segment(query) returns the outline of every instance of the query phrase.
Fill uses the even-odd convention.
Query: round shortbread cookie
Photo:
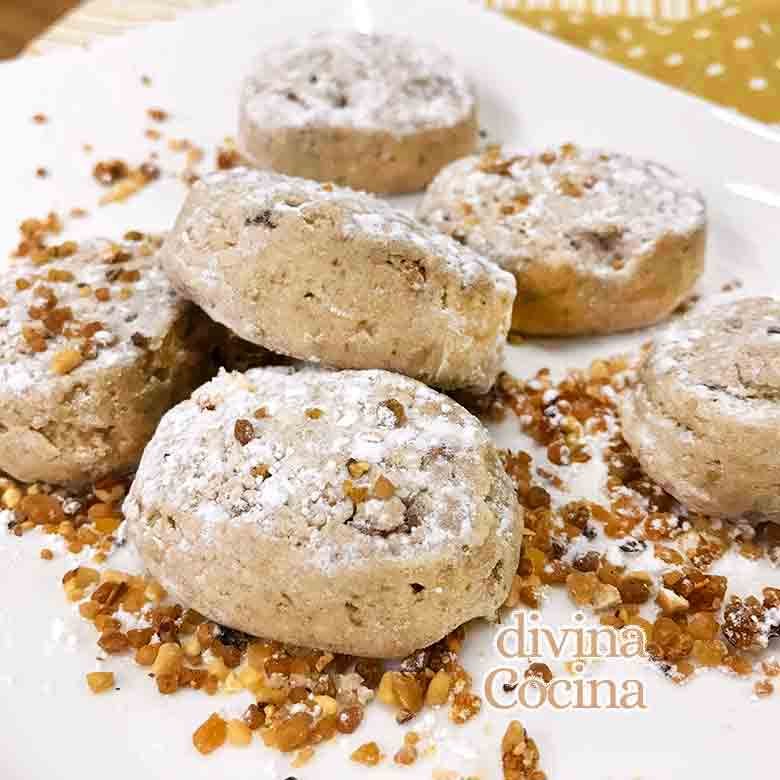
[[[21,480],[60,483],[81,483],[135,467],[162,414],[214,373],[209,355],[212,325],[195,307],[178,296],[164,274],[157,259],[158,239],[118,244],[103,240],[64,244],[41,265],[24,258],[0,267],[0,469]]]
[[[242,153],[251,164],[288,174],[380,193],[400,193],[420,190],[448,163],[474,151],[478,137],[475,96],[467,78],[450,57],[433,48],[402,36],[365,34],[353,31],[332,31],[288,41],[261,52],[244,83],[240,105],[239,142]]]
[[[418,217],[493,260],[515,275],[518,288],[511,329],[530,335],[576,335],[606,333],[643,327],[657,322],[674,310],[689,294],[704,268],[705,232],[705,205],[701,195],[664,166],[618,154],[566,146],[540,153],[511,153],[493,147],[482,155],[459,160],[443,170],[431,184],[418,211]]]
[[[179,291],[243,338],[282,354],[343,368],[380,368],[400,372],[439,387],[488,390],[500,370],[515,289],[512,276],[458,243],[369,195],[267,172],[239,169],[210,175],[195,184],[162,250],[164,267]]]
[[[507,596],[518,561],[524,524],[513,486],[484,427],[457,403],[416,381],[384,371],[333,371],[298,366],[252,370],[244,374],[222,373],[165,416],[145,453],[124,507],[130,535],[150,571],[176,598],[217,622],[262,637],[361,656],[397,657],[431,644],[471,618],[494,615]]]
[[[770,298],[748,298],[697,311],[665,330],[657,339],[640,370],[638,383],[622,404],[623,435],[646,472],[689,509],[714,516],[780,521],[780,450],[777,443],[780,426],[780,302]]]

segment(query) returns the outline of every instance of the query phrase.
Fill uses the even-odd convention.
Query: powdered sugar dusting
[[[268,211],[268,218],[293,212],[304,216],[323,203],[338,207],[342,216],[341,228],[346,239],[364,235],[384,241],[394,241],[411,244],[420,250],[439,259],[451,271],[458,274],[467,286],[487,278],[499,290],[514,295],[515,282],[513,277],[475,252],[370,194],[357,192],[345,187],[325,186],[317,182],[267,171],[239,168],[211,174],[195,184],[195,188],[221,187],[226,190],[233,188],[240,192],[243,210],[261,213]],[[189,221],[185,239],[194,244],[208,234],[212,245],[226,232],[221,223],[223,216],[206,207],[198,210]]]
[[[260,127],[326,127],[389,132],[401,136],[432,128],[451,127],[467,119],[475,109],[475,99],[467,77],[450,57],[429,46],[397,35],[370,35],[352,31],[329,31],[281,43],[262,52],[244,84],[243,97],[249,117]]]
[[[329,573],[377,554],[400,559],[426,555],[449,545],[481,543],[486,509],[495,516],[496,533],[512,534],[516,520],[512,488],[499,464],[494,475],[484,469],[493,445],[477,420],[451,401],[418,382],[382,371],[326,371],[310,367],[254,369],[243,375],[223,373],[165,416],[154,438],[148,446],[124,509],[137,534],[159,534],[163,516],[174,511],[197,517],[205,540],[217,540],[223,524],[252,524],[262,536],[290,539],[307,548],[311,565]],[[243,444],[236,437],[236,420],[250,421],[253,436]],[[392,483],[392,495],[382,494],[377,485],[381,477]],[[361,463],[350,472],[349,463]]]
[[[504,268],[522,270],[526,263],[543,257],[546,262],[574,265],[579,272],[597,275],[632,273],[632,260],[653,252],[664,237],[689,237],[705,225],[705,205],[701,195],[674,173],[661,165],[619,154],[567,145],[541,153],[507,151],[464,158],[446,167],[431,184],[417,214],[442,231],[459,237],[476,251],[500,263]]]
[[[644,365],[643,376],[653,376],[653,384],[670,382],[699,403],[717,403],[720,412],[741,419],[767,420],[780,418],[780,303],[770,298],[744,298],[731,302],[704,306],[666,328],[658,338]]]
[[[152,248],[148,244],[128,243],[117,244],[102,239],[82,243],[76,253],[69,257],[54,259],[42,266],[21,260],[0,266],[0,298],[7,304],[0,308],[0,388],[4,394],[21,395],[41,388],[41,384],[53,382],[82,382],[96,371],[132,364],[142,353],[142,347],[133,343],[133,335],[139,333],[147,339],[150,347],[157,348],[180,313],[184,303],[176,294],[161,269]],[[67,330],[97,322],[104,326],[93,334],[94,355],[65,377],[58,377],[50,368],[53,357],[64,348],[80,348],[82,341],[68,338]],[[65,322],[65,334],[46,331],[42,321],[31,318],[30,310],[44,306],[40,288],[49,288],[56,297],[56,308],[70,308],[73,318]],[[24,338],[22,327],[33,327],[46,335],[44,352],[34,352]],[[49,273],[52,269],[73,275],[70,281],[52,281]],[[119,272],[136,272],[141,276],[131,283],[124,282]],[[96,289],[108,290],[109,300],[99,301],[94,294]],[[18,279],[30,284],[26,289],[18,289]],[[123,288],[131,292],[130,297],[122,298]],[[124,259],[120,262],[113,261],[119,254]]]

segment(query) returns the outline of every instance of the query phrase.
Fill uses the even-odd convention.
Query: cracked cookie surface
[[[148,447],[124,507],[131,536],[152,573],[184,602],[222,624],[268,638],[367,656],[400,656],[434,642],[468,619],[495,613],[509,589],[520,551],[522,517],[511,483],[484,427],[457,403],[414,380],[384,371],[334,371],[297,366],[251,370],[245,374],[223,373],[166,415]]]

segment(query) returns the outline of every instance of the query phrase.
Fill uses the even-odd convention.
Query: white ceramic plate
[[[0,67],[3,148],[0,181],[0,248],[11,251],[20,219],[79,206],[90,209],[91,218],[67,223],[74,238],[94,233],[118,236],[130,228],[165,229],[171,224],[186,190],[175,178],[165,179],[124,204],[97,208],[99,189],[89,175],[94,161],[116,156],[139,163],[157,145],[164,167],[181,169],[181,158],[143,137],[148,106],[161,106],[173,116],[162,128],[167,137],[186,137],[210,150],[234,131],[239,78],[252,55],[271,39],[327,25],[410,32],[451,51],[473,75],[480,96],[483,124],[494,139],[521,145],[544,145],[569,140],[653,157],[689,176],[707,194],[712,231],[704,291],[711,293],[736,276],[752,291],[780,293],[777,252],[780,241],[780,138],[776,132],[632,74],[474,7],[449,0],[416,2],[267,0],[240,3],[137,32],[84,53],[64,53]],[[84,674],[97,668],[94,631],[76,616],[63,597],[58,579],[75,561],[62,553],[50,564],[37,558],[42,540],[31,533],[22,540],[0,535],[0,776],[3,780],[183,778],[277,778],[430,777],[439,768],[487,780],[500,777],[498,744],[510,717],[520,718],[540,744],[545,769],[552,780],[707,777],[712,780],[776,773],[775,743],[780,694],[759,703],[751,701],[750,684],[707,673],[684,688],[674,688],[647,664],[602,662],[597,674],[618,680],[635,676],[647,684],[647,711],[489,711],[463,728],[451,726],[442,712],[413,725],[431,733],[437,750],[411,768],[399,769],[389,761],[371,771],[350,763],[347,757],[357,744],[373,739],[391,756],[401,743],[401,732],[383,706],[370,707],[367,720],[357,733],[318,750],[316,759],[302,770],[290,771],[288,759],[255,744],[244,750],[226,748],[206,759],[191,749],[191,732],[215,707],[236,714],[247,704],[248,695],[211,699],[197,692],[158,697],[150,680],[126,658],[102,665],[115,671],[121,691],[95,698],[85,689]],[[634,346],[649,336],[645,333],[595,341],[531,343],[510,350],[509,370],[524,376],[544,364],[559,370]],[[717,565],[737,593],[780,582],[779,573],[731,555]],[[493,628],[484,625],[469,639],[465,665],[478,676],[491,666]],[[545,605],[544,620],[554,625],[572,616],[568,601],[558,593]],[[518,448],[527,444],[511,424],[496,433],[500,443]],[[600,474],[584,471],[577,481],[584,493],[597,494]],[[36,111],[51,117],[43,126],[30,121]],[[33,176],[39,165],[51,170],[47,180]],[[141,74],[152,76],[152,87],[141,85]],[[83,143],[94,145],[93,155],[84,154]]]

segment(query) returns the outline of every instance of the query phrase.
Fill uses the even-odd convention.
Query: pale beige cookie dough
[[[780,521],[780,302],[770,298],[750,298],[703,309],[668,328],[657,339],[640,370],[637,385],[623,402],[623,435],[646,472],[689,509],[715,516]]]
[[[443,170],[431,184],[417,213],[420,218],[496,262],[516,276],[518,291],[514,306],[512,329],[529,335],[560,336],[606,333],[644,327],[663,319],[687,297],[704,268],[706,209],[700,193],[662,165],[614,153],[566,145],[539,153],[506,151],[495,147],[482,154],[457,161]]]
[[[27,259],[8,262],[0,267],[0,469],[20,480],[59,483],[82,483],[135,467],[162,414],[213,374],[209,353],[211,325],[196,308],[176,294],[157,261],[157,239],[117,244],[103,240],[64,244],[49,261],[39,265]]]
[[[287,41],[261,52],[244,83],[240,104],[239,147],[250,164],[288,174],[380,193],[400,193],[421,190],[445,164],[474,151],[478,137],[475,96],[467,78],[450,57],[429,46],[402,36],[384,34],[372,35],[351,31],[331,31]]]
[[[380,368],[400,372],[438,387],[488,390],[501,367],[515,287],[512,276],[467,248],[370,195],[268,172],[239,169],[210,175],[195,184],[162,250],[164,267],[179,291],[243,338],[281,354],[343,368]]]
[[[165,416],[146,451],[124,507],[131,537],[151,573],[180,601],[221,624],[267,638],[362,656],[395,658],[429,645],[469,619],[493,615],[506,598],[519,559],[523,522],[513,487],[485,428],[457,403],[416,381],[384,371],[331,371],[308,367],[254,369],[244,374],[223,373]]]

